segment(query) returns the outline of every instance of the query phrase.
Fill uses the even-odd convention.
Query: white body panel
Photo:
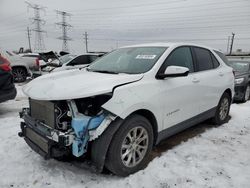
[[[220,98],[225,90],[230,89],[233,96],[234,86],[234,77],[231,68],[227,67],[218,56],[214,54],[220,62],[221,66],[213,70],[190,73],[188,76],[167,78],[163,80],[156,79],[155,77],[159,69],[166,58],[176,47],[183,46],[194,46],[192,44],[165,43],[167,44],[160,44],[138,45],[134,47],[155,46],[163,46],[168,48],[155,64],[151,70],[143,74],[105,74],[85,71],[85,69],[81,70],[62,71],[40,77],[29,83],[24,89],[24,93],[33,99],[44,100],[62,100],[82,98],[107,93],[113,91],[113,97],[101,107],[124,119],[132,113],[138,110],[144,109],[153,113],[157,121],[159,131],[163,130],[217,106]],[[212,50],[212,49],[204,47],[207,49]]]
[[[71,70],[69,71],[62,71],[57,73],[49,74],[39,77],[35,79],[26,85],[23,90],[25,94],[34,99],[39,100],[60,100],[82,98],[111,92],[115,86],[139,80],[144,76],[142,75],[112,74],[108,74],[89,72],[85,70]]]
[[[86,65],[80,65],[70,66],[64,65],[61,67],[55,68],[50,72],[52,73],[61,71],[68,70],[76,69],[83,68],[88,66],[88,64],[84,64]]]

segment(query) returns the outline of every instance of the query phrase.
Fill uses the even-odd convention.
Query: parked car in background
[[[234,69],[235,73],[235,92],[234,99],[235,101],[246,102],[248,99],[249,101],[250,93],[250,61],[233,60],[229,60],[228,63],[228,65],[232,67]]]
[[[91,53],[76,56],[78,55],[67,54],[56,59],[50,62],[45,65],[41,66],[41,70],[34,73],[34,77],[35,77],[49,73],[61,71],[66,70],[76,69],[79,68],[83,68],[102,56],[104,54],[95,54]]]
[[[234,80],[233,69],[225,64],[213,48],[185,43],[158,43],[152,44],[129,46],[118,49],[97,60],[84,69],[77,69],[50,74],[35,79],[27,84],[24,89],[24,93],[29,97],[29,108],[24,108],[20,114],[23,119],[19,136],[24,137],[28,145],[35,151],[47,159],[53,157],[57,158],[66,155],[83,156],[88,153],[91,160],[97,171],[101,172],[104,166],[113,173],[122,176],[126,176],[143,168],[147,165],[152,147],[162,140],[183,130],[207,119],[212,118],[214,123],[219,125],[227,122],[231,103],[234,93]]]
[[[28,77],[32,77],[32,71],[39,70],[39,67],[37,63],[37,54],[33,54],[29,53],[25,54],[20,54],[18,55],[8,51],[7,50],[4,54],[10,62],[11,63],[12,71],[14,77],[14,81],[17,82],[25,82]]]
[[[69,70],[79,68],[83,68],[87,66],[94,61],[103,56],[103,54],[95,54],[91,53],[93,54],[85,54],[74,57],[73,59],[67,62],[63,63],[61,62],[59,63],[60,67],[58,67],[52,70],[52,72],[56,72],[64,70]]]
[[[0,103],[9,100],[14,99],[16,96],[16,89],[14,83],[13,76],[11,72],[10,62],[5,58],[1,56],[1,53],[0,56]]]

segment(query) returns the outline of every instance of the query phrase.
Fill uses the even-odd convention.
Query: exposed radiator
[[[30,99],[30,113],[31,117],[37,120],[39,120],[46,124],[47,125],[53,128],[55,128],[55,116],[56,118],[55,111],[55,104],[51,102],[47,101],[42,101]]]

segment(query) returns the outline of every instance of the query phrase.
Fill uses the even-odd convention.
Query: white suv
[[[40,77],[27,84],[24,91],[30,99],[30,108],[23,109],[20,115],[25,120],[21,124],[21,131],[19,135],[24,137],[26,142],[37,152],[46,158],[52,157],[56,158],[72,154],[77,157],[89,153],[90,158],[97,171],[102,171],[104,166],[112,172],[118,175],[123,176],[133,173],[145,167],[149,159],[149,155],[152,147],[164,139],[191,126],[210,118],[217,124],[221,124],[227,121],[234,90],[234,77],[232,69],[225,64],[218,54],[223,55],[214,49],[191,44],[177,43],[163,43],[155,44],[138,45],[120,48],[92,63],[88,68],[75,70],[64,71]]]

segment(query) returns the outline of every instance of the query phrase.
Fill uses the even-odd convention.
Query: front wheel
[[[109,147],[107,155],[107,159],[105,165],[110,171],[117,175],[122,176],[126,176],[142,169],[146,166],[149,160],[149,155],[152,149],[153,143],[153,132],[152,127],[150,123],[147,119],[142,116],[138,115],[132,115],[125,120],[114,136]]]
[[[228,93],[224,93],[221,98],[217,107],[215,115],[213,119],[213,122],[218,125],[220,125],[227,122],[230,109],[231,102],[231,98],[229,94]]]

